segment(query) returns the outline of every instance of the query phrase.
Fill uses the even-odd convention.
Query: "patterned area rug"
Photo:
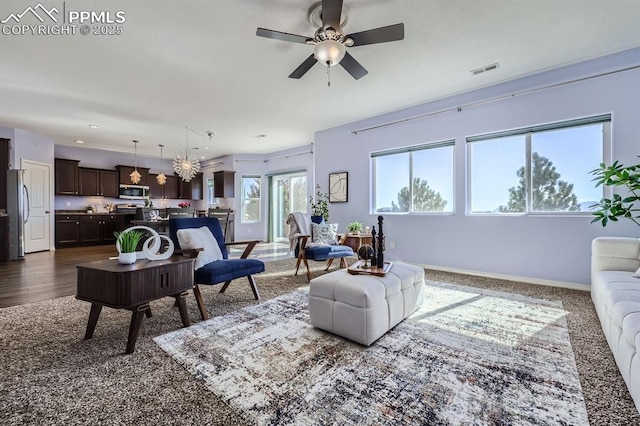
[[[224,401],[243,412],[249,422],[261,424],[423,424],[436,425],[483,424],[589,425],[561,303],[511,294],[427,281],[425,304],[417,312],[367,348],[311,327],[308,316],[308,292],[304,289],[158,337],[153,340]]]

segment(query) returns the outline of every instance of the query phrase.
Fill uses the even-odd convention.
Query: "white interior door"
[[[25,224],[24,237],[25,253],[49,250],[51,246],[51,216],[50,212],[51,200],[50,175],[51,171],[51,165],[27,160],[22,160],[22,167],[25,171],[24,178],[24,184],[26,188],[26,192],[24,201],[25,207]]]

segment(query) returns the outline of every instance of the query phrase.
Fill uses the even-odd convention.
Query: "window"
[[[589,172],[608,159],[603,157],[610,144],[610,114],[589,118],[467,138],[469,174],[469,213],[511,214],[544,213],[590,213],[589,206],[602,199],[604,189],[595,187]]]
[[[210,205],[215,204],[214,189],[214,178],[207,178],[206,182],[207,184],[206,192],[206,196],[207,204]]]
[[[261,201],[260,197],[261,191],[261,176],[242,176],[241,187],[242,194],[241,197],[241,223],[250,223],[259,222],[261,219]]]
[[[371,153],[374,183],[374,212],[419,213],[454,212],[453,157],[454,140],[442,142],[427,144],[388,151]]]

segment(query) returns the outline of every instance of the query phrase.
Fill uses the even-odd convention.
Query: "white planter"
[[[118,259],[119,263],[124,264],[131,264],[135,263],[137,256],[135,252],[130,252],[132,253],[120,253]]]

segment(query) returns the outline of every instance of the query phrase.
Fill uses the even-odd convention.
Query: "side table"
[[[159,261],[139,260],[130,265],[122,265],[116,259],[91,262],[77,265],[77,290],[76,299],[92,303],[85,335],[85,340],[92,337],[103,306],[118,309],[132,310],[126,353],[133,353],[144,314],[151,318],[149,302],[167,296],[175,297],[183,325],[187,327],[190,323],[185,300],[188,291],[194,287],[194,263],[195,259],[181,256],[173,256],[169,259]]]
[[[358,249],[363,245],[367,244],[370,245],[372,244],[372,234],[346,234],[344,245],[351,247],[356,255]]]

